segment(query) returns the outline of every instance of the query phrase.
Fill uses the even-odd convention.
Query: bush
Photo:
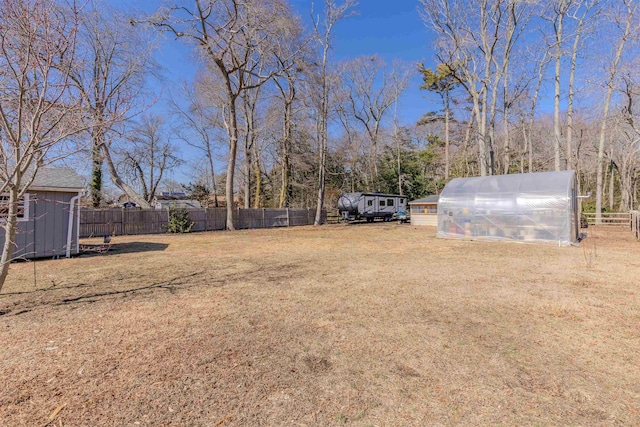
[[[186,233],[190,232],[194,224],[190,219],[188,210],[185,208],[173,207],[169,207],[169,214],[168,223],[166,228],[168,233]]]

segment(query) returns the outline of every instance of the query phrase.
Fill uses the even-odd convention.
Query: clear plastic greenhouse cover
[[[574,171],[560,171],[453,179],[444,188],[440,196],[438,206],[438,237],[477,240],[536,242],[554,243],[561,245],[570,245],[576,243],[578,239],[577,197]]]

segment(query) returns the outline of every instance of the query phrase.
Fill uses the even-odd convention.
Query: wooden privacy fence
[[[168,210],[112,208],[108,209],[80,209],[80,238],[113,235],[129,235],[166,233],[169,215]],[[234,225],[236,229],[264,228],[313,225],[315,217],[315,209],[295,209],[291,208],[279,209],[265,209],[236,209],[234,217]],[[194,223],[191,231],[203,231],[224,230],[226,226],[226,208],[203,208],[201,209],[188,209],[190,219]],[[322,223],[326,223],[326,211],[322,213]]]
[[[631,215],[630,212],[601,212],[601,223],[597,225],[612,226],[628,226],[631,219]],[[587,220],[589,225],[596,225],[596,215],[595,213],[581,213]]]
[[[636,239],[640,240],[640,211],[632,211],[630,212],[631,220],[631,229]]]

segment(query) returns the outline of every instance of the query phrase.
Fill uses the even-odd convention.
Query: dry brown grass
[[[0,424],[5,425],[288,425],[640,425],[640,243],[633,241],[626,230],[599,230],[579,248],[438,240],[434,229],[382,223],[373,225],[309,227],[177,235],[118,237],[110,254],[34,263],[26,263],[12,264],[9,281],[0,297],[0,379]]]

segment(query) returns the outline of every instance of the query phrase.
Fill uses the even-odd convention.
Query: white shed
[[[437,226],[437,209],[439,197],[438,195],[431,195],[427,197],[415,200],[409,202],[410,208],[411,225],[426,226]]]

